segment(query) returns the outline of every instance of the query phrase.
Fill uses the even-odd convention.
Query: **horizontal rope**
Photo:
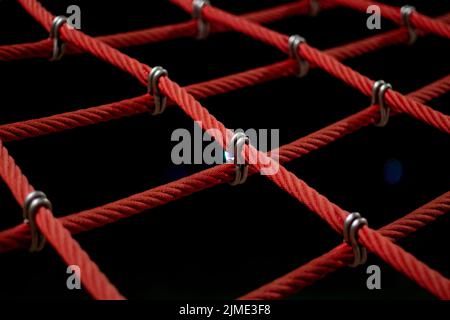
[[[226,26],[277,48],[283,52],[288,53],[288,36],[284,35],[260,25],[251,22],[211,6],[206,6],[202,12],[204,18],[212,23]],[[371,96],[374,81],[347,66],[344,65],[333,57],[318,50],[305,43],[299,46],[298,53],[312,64],[317,66],[326,71],[331,75],[339,79],[368,96]],[[387,91],[385,98],[390,107],[398,111],[404,112],[446,133],[450,133],[450,117],[405,97],[392,89]],[[190,13],[192,9],[189,0],[169,0]]]
[[[358,0],[327,0],[336,4],[366,13],[368,6],[373,5],[377,5],[380,9],[381,16],[390,20],[400,25],[403,25],[403,20],[401,15],[400,8],[385,4],[374,1]],[[415,11],[416,12],[411,13],[410,20],[412,24],[415,28],[435,34],[445,38],[450,39],[450,26],[435,19],[426,16]]]
[[[233,166],[225,164],[211,168],[181,179],[117,201],[95,208],[66,216],[60,219],[63,225],[73,234],[88,231],[159,206],[214,186],[231,181],[235,172]],[[379,120],[379,112],[377,106],[371,106],[363,110],[306,136],[281,147],[276,151],[279,155],[279,161],[283,164],[298,158],[323,147],[339,139]],[[29,230],[27,225],[22,224],[13,228],[0,232],[0,253],[29,245]],[[428,101],[441,95],[450,89],[450,75],[449,75],[408,95],[422,102]],[[249,174],[255,174],[255,170]]]
[[[121,295],[109,281],[87,254],[72,237],[59,220],[54,218],[50,210],[41,207],[35,217],[37,226],[46,239],[68,265],[78,265],[83,271],[83,276],[80,280],[83,285],[84,289],[97,299],[124,299]],[[0,175],[11,191],[17,202],[22,206],[27,195],[34,190],[13,159],[0,140]]]
[[[332,228],[341,234],[344,218],[350,213],[340,208],[276,162],[250,145],[244,147],[246,160],[253,159],[260,159],[260,163],[252,164],[259,171],[270,169],[276,174],[266,176],[267,178],[325,220]],[[407,252],[368,227],[363,227],[358,231],[360,242],[370,251],[375,253],[395,269],[411,278],[424,288],[441,298],[450,298],[450,281],[434,270],[424,264]],[[162,78],[159,85],[160,89],[173,100],[195,121],[200,122],[204,131],[212,131],[212,135],[223,148],[227,145],[231,136],[230,132],[195,99],[175,83],[166,78]],[[232,28],[234,24],[244,25],[250,32],[255,31],[267,39],[272,39],[274,44],[287,40],[285,36],[281,36],[272,31],[207,5],[203,10],[203,16],[211,23],[211,17]],[[306,48],[316,55],[318,66],[324,66],[321,62],[325,61],[335,66],[338,71],[343,71],[350,74],[350,79],[354,76],[354,84],[364,90],[367,83],[367,78],[344,66],[331,57],[303,44],[301,48],[304,53]],[[398,95],[411,106],[422,105],[391,91],[388,92],[393,96]],[[187,1],[179,0],[170,0],[174,3],[189,11],[187,7]],[[222,134],[216,136],[214,129]],[[424,106],[429,112],[434,111]],[[342,79],[348,80],[344,75]]]
[[[122,48],[134,46],[145,45],[186,37],[192,37],[196,36],[197,30],[197,23],[191,20],[186,22],[121,33],[96,37],[96,39],[114,48]],[[7,45],[0,46],[0,61],[10,61],[22,59],[37,58],[50,58],[54,46],[49,38],[38,42]],[[307,0],[279,5],[275,7],[261,10],[242,15],[242,17],[254,22],[262,24],[266,24],[278,21],[282,19],[297,15],[307,14],[309,10],[309,4]],[[65,54],[78,54],[84,52],[77,47],[69,45],[66,49]],[[210,33],[215,33],[229,31],[225,28],[212,26]],[[334,5],[330,3],[322,7],[322,10],[330,8]]]
[[[312,260],[306,264],[283,276],[241,297],[242,300],[264,300],[285,299],[305,288],[324,278],[340,268],[347,266],[353,262],[353,252],[350,246],[345,243],[342,243],[327,253],[319,257]],[[396,241],[407,236],[437,219],[450,211],[450,191],[435,199],[401,218],[378,230],[384,236],[392,241]]]
[[[73,111],[51,116],[8,124],[0,125],[0,137],[4,142],[13,141],[50,134],[72,129],[145,113],[151,112],[154,104],[153,98],[146,94],[141,96],[112,103],[80,110]],[[285,61],[219,78],[185,87],[196,99],[200,99],[229,92],[249,86],[255,85],[288,76],[294,75],[297,69],[296,61],[290,59]],[[392,45],[408,41],[408,34],[405,27],[368,38],[324,51],[340,60],[351,58]],[[439,18],[443,21],[450,22],[450,13]],[[420,36],[426,32],[419,32]]]

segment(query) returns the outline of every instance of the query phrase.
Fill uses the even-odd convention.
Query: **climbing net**
[[[403,113],[449,134],[450,130],[450,117],[423,104],[449,91],[450,87],[450,76],[445,77],[414,92],[404,95],[396,91],[387,83],[370,79],[345,65],[341,61],[396,44],[412,42],[418,36],[433,34],[450,39],[450,14],[435,18],[426,17],[410,7],[400,8],[365,0],[311,0],[298,1],[238,16],[216,8],[206,1],[169,0],[193,15],[193,20],[182,23],[94,38],[67,26],[63,17],[53,17],[37,0],[17,0],[29,14],[50,33],[50,38],[38,42],[0,46],[0,60],[7,61],[18,59],[44,57],[61,58],[64,46],[68,44],[65,54],[89,53],[132,75],[150,89],[147,94],[117,102],[42,118],[0,125],[0,174],[24,212],[25,223],[0,232],[0,253],[27,246],[38,252],[46,242],[51,245],[68,265],[78,265],[83,272],[81,280],[86,291],[95,299],[120,299],[124,298],[72,236],[131,216],[217,185],[234,181],[238,170],[233,163],[221,164],[192,175],[106,205],[56,219],[53,215],[50,202],[44,194],[34,189],[2,143],[55,133],[142,113],[158,113],[163,112],[166,98],[168,105],[180,108],[205,131],[222,133],[213,137],[225,150],[234,137],[232,133],[199,103],[199,99],[293,75],[305,76],[309,68],[321,69],[372,99],[371,105],[359,112],[279,148],[279,158],[277,162],[267,153],[259,151],[249,144],[244,144],[242,153],[247,162],[251,157],[262,159],[260,163],[249,163],[249,176],[277,165],[276,173],[265,177],[324,219],[337,233],[345,235],[346,240],[332,250],[287,274],[245,295],[240,299],[279,299],[286,298],[342,267],[363,262],[366,249],[378,256],[395,269],[441,299],[450,299],[450,281],[396,244],[396,240],[405,237],[450,210],[450,191],[379,230],[372,230],[358,214],[346,212],[285,168],[283,164],[323,147],[366,126],[386,124],[390,116]],[[181,87],[160,67],[152,68],[122,53],[118,48],[147,44],[182,37],[205,37],[210,34],[226,31],[238,32],[274,47],[289,55],[286,60],[266,66],[204,82]],[[267,28],[262,25],[295,15],[317,14],[319,10],[327,10],[341,5],[364,13],[370,3],[380,6],[382,16],[398,24],[399,29],[330,49],[321,51],[309,45],[299,36],[287,36]]]

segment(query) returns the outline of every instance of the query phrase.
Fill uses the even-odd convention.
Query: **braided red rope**
[[[367,7],[370,5],[376,5],[380,8],[380,12],[383,17],[388,19],[402,26],[403,22],[399,8],[384,4],[375,1],[357,0],[359,1],[351,0],[327,0],[333,2],[333,3],[347,7],[366,13]],[[450,26],[431,18],[421,14],[417,12],[413,12],[410,17],[413,27],[426,31],[433,33],[442,37],[450,39]]]
[[[369,228],[365,227],[360,230],[360,240],[367,248],[381,257],[399,271],[404,273],[415,280],[421,285],[440,297],[447,297],[450,293],[450,282],[444,278],[436,271],[432,270],[422,263]],[[310,209],[317,213],[333,227],[337,232],[342,232],[342,226],[344,218],[348,213],[339,208],[284,168],[280,165],[278,173],[267,177],[280,187],[304,204]],[[164,78],[160,82],[160,88],[169,93],[175,93],[172,97],[182,109],[196,121],[201,121],[204,130],[218,129],[222,134],[224,141],[218,141],[225,147],[229,137],[229,132],[212,116],[191,96],[175,84]],[[253,159],[263,159],[263,163],[269,163],[269,166],[273,167],[277,166],[271,159],[266,157],[251,146],[248,146],[246,155],[247,159],[253,157]],[[255,164],[256,168],[259,170],[265,169],[259,164]],[[250,23],[251,27],[257,27]],[[272,31],[268,31],[269,37]],[[222,137],[215,137],[219,139]]]
[[[234,170],[229,164],[217,166],[178,180],[103,206],[67,216],[60,219],[64,227],[68,229],[72,234],[88,231],[156,207],[217,185],[232,181]],[[331,143],[346,135],[354,132],[379,120],[379,114],[376,106],[371,106],[355,114],[281,147],[278,151],[280,163],[286,163],[310,153]],[[28,226],[22,224],[16,227],[0,232],[0,253],[21,247],[26,247],[29,243],[29,231]],[[450,90],[450,76],[447,76],[408,95],[418,101],[425,102],[437,97]]]
[[[332,49],[328,50],[324,50],[324,53],[327,53],[332,56],[339,60],[343,59],[349,55],[352,57],[354,55],[356,56],[392,45],[402,43],[407,43],[409,39],[409,36],[406,28],[403,27],[397,30],[389,31],[385,33],[360,40],[353,43]],[[446,14],[436,18],[436,19],[445,23],[450,23],[450,14]],[[427,34],[427,32],[421,30],[417,30],[416,33],[420,36]]]
[[[418,260],[413,256],[391,242],[376,232],[367,227],[363,227],[359,231],[360,242],[371,251],[375,253],[398,271],[403,273],[440,298],[450,298],[450,281]],[[259,170],[279,168],[277,174],[266,176],[272,181],[311,210],[317,213],[337,231],[341,233],[344,218],[349,214],[333,203],[283,167],[277,165],[274,161],[249,145],[246,149],[246,159],[261,159],[261,163],[269,163],[265,168],[259,163],[253,165]],[[222,133],[221,137],[214,137],[223,147],[227,145],[230,134],[221,123],[207,112],[195,99],[176,84],[166,78],[162,78],[159,85],[160,89],[174,100],[194,121],[201,122],[204,131],[218,130]],[[249,22],[207,5],[203,11],[203,16],[210,22],[214,20],[248,34],[256,33],[261,38],[267,39],[279,48],[281,42],[287,43],[287,37],[280,35],[273,31]],[[363,92],[369,94],[371,90],[369,86],[372,81],[338,62],[334,59],[306,45],[302,45],[303,51],[311,54],[308,60],[314,62],[323,67],[328,64],[335,67],[336,75],[343,74],[342,79],[348,81]],[[390,96],[397,98],[396,103],[407,103],[410,108],[417,107],[427,109],[427,114],[434,113],[431,109],[390,90]],[[184,0],[170,0],[188,11],[191,9]],[[450,132],[450,120],[444,118],[444,131]],[[284,46],[281,46],[282,50],[286,50]],[[449,125],[445,126],[446,119]],[[392,99],[387,99],[390,104]],[[400,110],[404,109],[403,105]]]
[[[4,141],[22,140],[26,138],[35,137],[99,123],[119,118],[131,116],[148,112],[153,105],[153,99],[146,93],[145,95],[108,104],[32,120],[23,121],[15,123],[0,125],[0,138]],[[255,85],[295,74],[297,65],[292,59],[243,72],[196,84],[185,87],[195,98],[199,99],[228,92],[249,86]],[[406,42],[408,38],[406,28],[396,30],[323,51],[340,60],[354,57],[398,43]],[[450,13],[441,17],[442,21],[450,22]],[[419,36],[425,32],[418,32]]]
[[[342,234],[343,222],[348,213],[309,186],[303,181],[258,150],[250,145],[245,147],[246,159],[260,159],[260,163],[252,165],[259,171],[269,169],[278,173],[266,176],[278,186],[316,213],[338,232]],[[440,298],[450,298],[450,281],[437,272],[428,267],[413,256],[391,242],[368,227],[364,227],[359,230],[360,242],[372,252],[376,254],[398,271],[403,273]],[[160,79],[159,88],[171,97],[193,120],[200,123],[204,131],[208,131],[222,147],[227,146],[232,133],[228,130],[197,101],[188,93],[175,83],[165,77]],[[214,135],[218,130],[221,134],[220,136]]]
[[[93,55],[103,60],[132,75],[144,85],[147,83],[147,78],[150,68],[136,60],[100,41],[94,39],[75,29],[71,29],[65,24],[60,28],[60,32],[62,40],[72,44],[84,51],[89,52]],[[39,2],[31,0],[17,0],[29,14],[33,17],[49,32],[51,27],[54,16],[47,11]]]
[[[187,37],[194,37],[197,32],[197,24],[193,21],[186,22],[127,32],[97,37],[95,38],[114,48],[120,48],[150,44],[158,42]],[[10,61],[19,59],[38,58],[47,58],[51,56],[52,48],[52,43],[48,38],[37,42],[18,44],[0,46],[0,60],[5,61]],[[277,21],[291,16],[307,14],[309,10],[309,4],[307,0],[284,4],[271,8],[245,14],[241,16],[258,24],[265,24]],[[72,46],[68,46],[66,50],[66,54],[76,54],[84,52],[77,47]],[[214,33],[227,31],[227,28],[212,26],[210,32]],[[322,10],[330,8],[335,5],[328,3],[322,5]]]
[[[350,264],[353,259],[353,253],[350,247],[344,244],[341,244],[325,254],[296,269],[293,271],[241,297],[240,299],[247,300],[259,300],[284,299],[323,278],[335,271]],[[450,211],[450,191],[426,204],[403,217],[378,230],[381,234],[392,241],[396,241],[409,235],[441,216]]]
[[[225,12],[212,6],[206,6],[203,10],[203,17],[210,22],[226,26],[277,48],[283,52],[288,53],[288,37],[272,30]],[[371,96],[374,81],[364,76],[350,68],[344,65],[334,58],[306,44],[302,44],[299,48],[299,54],[306,59],[312,64],[317,66],[326,71],[330,74],[357,89],[367,96]],[[393,90],[387,90],[385,97],[386,101],[394,110],[404,112],[414,117],[447,133],[450,133],[450,116],[447,116],[424,105],[404,97],[399,93]],[[192,9],[189,0],[172,0],[170,1],[191,13]]]
[[[442,298],[447,298],[450,293],[449,286],[449,281],[385,238],[378,233],[364,226],[359,233],[360,242],[370,250],[376,253],[395,268],[416,281],[425,288]],[[342,232],[342,220],[348,213],[339,208],[284,168],[280,166],[280,172],[268,178],[321,216],[338,232]],[[146,84],[146,77],[150,68],[108,46],[77,31],[72,31],[63,27],[61,31],[63,39],[135,76],[142,83]],[[219,130],[222,134],[222,138],[217,140],[222,146],[226,146],[231,134],[225,127],[205,110],[187,91],[165,77],[160,79],[159,86],[162,92],[168,96],[176,103],[193,119],[197,121],[202,120],[203,130],[214,129]],[[307,45],[302,45],[299,52],[313,63],[368,95],[367,90],[372,81],[338,62],[338,61]],[[386,95],[388,103],[398,111],[403,111],[446,132],[449,130],[448,117],[391,90]],[[204,11],[204,17],[209,12],[216,10],[214,17],[218,19],[220,24],[248,34],[254,33],[256,38],[262,39],[286,52],[287,37],[262,27],[225,13],[208,6]],[[48,31],[52,16],[40,4],[32,0],[18,0]],[[274,161],[252,147],[245,149],[247,158],[257,156],[268,162],[270,167],[277,165]],[[54,241],[60,245],[64,235],[55,232]],[[254,167],[259,171],[265,168],[258,162]],[[424,29],[433,32],[433,27],[425,27]],[[80,258],[80,252],[75,252],[75,258]],[[16,190],[18,185],[11,185],[12,190]],[[239,24],[244,25],[243,30],[239,30]],[[59,252],[64,256],[68,252]],[[38,223],[41,228],[39,216]],[[69,248],[61,246],[64,250]]]
[[[65,262],[69,265],[78,265],[83,271],[83,275],[80,279],[85,289],[94,297],[98,299],[124,299],[117,290],[108,280],[95,263],[91,261],[87,254],[71,236],[59,220],[54,218],[50,210],[41,208],[36,215],[36,222],[41,232]],[[27,195],[34,190],[6,149],[0,140],[0,175],[7,185],[18,203],[22,206]]]

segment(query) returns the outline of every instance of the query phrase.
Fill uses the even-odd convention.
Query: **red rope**
[[[402,43],[407,43],[409,39],[409,36],[406,28],[402,27],[402,28],[377,35],[357,41],[356,42],[329,50],[325,50],[324,53],[327,53],[332,56],[339,60],[341,60],[348,56],[356,56],[383,48],[392,45]],[[436,19],[445,23],[450,23],[450,13],[441,16]],[[417,30],[416,32],[419,36],[427,34],[426,32],[421,30]]]
[[[371,95],[373,85],[374,81],[364,76],[339,62],[331,56],[325,55],[316,49],[306,45],[301,47],[303,54],[308,60],[312,61],[331,74],[367,95]],[[417,102],[404,96],[396,91],[392,90],[388,90],[385,95],[386,102],[397,112],[403,112],[412,116],[450,135],[450,117],[423,104]]]
[[[401,15],[400,8],[380,3],[375,1],[357,0],[326,0],[328,1],[366,13],[367,7],[370,5],[376,5],[380,8],[380,12],[383,17],[388,19],[400,25],[404,24]],[[450,39],[450,26],[444,23],[438,21],[434,19],[421,14],[417,12],[413,12],[410,17],[410,21],[415,28],[430,32],[440,36],[446,38]]]
[[[102,42],[94,39],[75,29],[71,29],[64,23],[60,29],[61,38],[62,40],[73,44],[82,50],[88,52],[101,59],[132,75],[144,85],[147,85],[147,78],[148,74],[151,69],[147,66]],[[30,15],[34,18],[48,31],[50,30],[54,16],[47,11],[39,2],[32,0],[17,0]]]
[[[207,6],[202,10],[203,17],[212,23],[223,25],[273,46],[288,54],[288,37],[277,32],[266,28],[218,9],[212,6]],[[344,65],[334,58],[306,44],[302,44],[299,48],[299,54],[306,59],[312,64],[317,66],[368,96],[372,95],[371,94],[374,81],[366,77]],[[450,133],[450,117],[405,97],[393,90],[388,90],[385,96],[386,101],[394,110],[404,112],[414,117],[447,133]],[[190,0],[172,0],[170,1],[191,13],[192,8]]]
[[[217,166],[178,180],[103,206],[67,216],[60,219],[64,227],[74,234],[91,230],[156,207],[222,183],[228,182],[233,179],[234,168],[226,164]],[[286,163],[323,147],[335,141],[344,136],[355,132],[361,128],[377,122],[380,117],[376,106],[370,106],[364,110],[281,147],[278,151],[280,163]],[[21,247],[29,246],[29,230],[27,225],[22,225],[0,232],[0,253]],[[408,95],[419,101],[428,101],[439,96],[450,90],[450,75],[449,75]]]
[[[114,48],[121,48],[133,46],[144,45],[185,37],[194,37],[197,32],[197,24],[193,21],[186,22],[121,33],[97,37],[95,38]],[[38,58],[47,58],[51,56],[52,48],[52,42],[48,39],[37,41],[39,42],[8,45],[0,46],[0,60],[5,61],[10,61],[19,59]],[[308,13],[309,8],[309,4],[307,0],[303,1],[284,4],[275,7],[254,12],[242,15],[242,17],[256,23],[265,24],[274,22],[295,15],[302,15]],[[68,46],[65,54],[76,54],[84,52],[76,46]],[[225,28],[212,26],[211,33],[229,31]],[[332,4],[322,5],[322,9],[327,9],[333,6]]]
[[[53,217],[51,211],[41,208],[36,215],[36,223],[40,231],[68,265],[78,265],[83,271],[83,275],[80,279],[84,287],[94,298],[101,299],[124,299],[117,290],[108,280],[95,263],[91,261],[87,254],[71,236],[69,232],[64,228],[61,222]],[[27,195],[34,190],[28,181],[0,141],[0,175],[7,185],[18,203],[22,206]]]
[[[259,171],[269,168],[278,173],[266,176],[277,185],[306,206],[312,211],[316,213],[338,232],[342,234],[343,222],[348,213],[319,193],[293,174],[250,145],[245,147],[246,159],[260,159],[260,163],[253,165]],[[360,242],[372,252],[376,254],[398,271],[408,276],[424,288],[441,298],[450,298],[450,281],[445,278],[437,272],[428,267],[413,256],[369,228],[364,227],[359,230]],[[188,93],[175,83],[165,77],[160,79],[159,87],[164,92],[175,102],[195,121],[200,122],[204,131],[208,131],[222,147],[226,147],[232,134],[197,101]],[[220,136],[214,135],[218,130],[221,134]],[[261,163],[268,164],[263,166]]]
[[[108,104],[46,117],[8,124],[0,125],[0,138],[5,142],[40,136],[72,129],[148,112],[153,106],[153,99],[146,93],[145,95]],[[292,59],[243,72],[196,84],[185,87],[196,99],[200,99],[215,95],[221,94],[249,86],[255,85],[295,74],[297,65]],[[398,29],[345,45],[323,51],[340,60],[354,57],[392,45],[408,41],[408,34],[405,28]],[[438,18],[446,22],[450,21],[450,13]],[[419,36],[426,33],[418,31]]]
[[[365,227],[359,230],[359,241],[371,251],[375,253],[399,271],[416,281],[420,285],[441,298],[450,298],[450,282],[437,272],[428,267],[375,231]],[[341,232],[343,220],[348,213],[331,202],[280,165],[278,174],[267,176],[280,187],[327,221],[336,231]],[[61,32],[63,40],[73,44],[77,47],[94,55],[131,74],[145,85],[150,68],[127,56],[115,49],[78,31],[62,27]],[[89,259],[73,240],[68,244],[63,243],[68,234],[51,216],[43,215],[41,209],[37,218],[38,226],[44,234],[49,236],[51,242],[66,261],[81,259],[93,271],[92,276],[103,278],[102,286],[91,288],[95,297],[103,297],[108,284],[106,279]],[[201,121],[204,130],[214,129],[220,131],[223,136],[216,140],[225,148],[231,136],[230,132],[198,103],[191,94],[164,76],[159,83],[159,89],[196,121]],[[268,29],[209,6],[203,9],[203,16],[211,22],[247,34],[277,47],[287,53],[287,37]],[[369,96],[373,81],[343,65],[334,58],[307,45],[302,45],[298,52],[313,64],[318,66]],[[386,95],[386,100],[394,110],[407,113],[448,133],[450,128],[448,117],[390,89]],[[53,16],[34,0],[18,0],[27,11],[49,31]],[[13,182],[9,181],[11,174],[7,171],[2,175],[13,192],[26,192],[26,179],[20,174],[14,176]],[[424,23],[424,30],[437,33],[435,29],[447,30],[439,24],[429,24],[428,18],[413,14],[412,18],[415,28]],[[264,154],[250,146],[245,149],[247,158],[257,156],[262,160],[268,161],[270,167],[279,165]],[[190,12],[190,4],[182,0],[171,0]],[[258,162],[253,168],[259,171],[265,168]],[[18,168],[13,168],[12,172],[17,173]]]
[[[34,137],[98,123],[133,115],[147,113],[153,108],[153,98],[146,94],[145,95],[121,101],[87,109],[74,111],[48,117],[3,125],[0,125],[0,137],[7,141],[20,140],[31,137]],[[249,86],[287,76],[295,72],[295,63],[291,60],[287,60],[282,62],[236,74],[188,86],[184,88],[198,99],[232,91]]]
[[[375,253],[397,270],[412,278],[420,285],[439,297],[444,298],[450,298],[450,281],[418,260],[414,257],[379,234],[367,227],[359,229],[360,242],[371,251]],[[245,147],[246,159],[261,159],[261,162],[254,165],[259,171],[268,168],[278,168],[277,174],[266,176],[281,188],[305,205],[312,211],[316,212],[338,232],[342,233],[343,220],[348,213],[340,208],[287,170],[251,146]],[[219,130],[222,136],[215,136],[213,131],[212,134],[216,140],[222,147],[226,147],[231,134],[215,117],[211,115],[188,93],[176,84],[166,78],[162,78],[159,85],[160,89],[169,96],[195,121],[200,122],[204,131]],[[249,27],[249,31],[253,28],[260,28],[260,26],[244,21]],[[207,6],[204,11],[206,18],[206,12],[215,12],[212,7]],[[266,36],[270,38],[276,33],[268,30]],[[333,59],[319,52],[319,58]],[[351,69],[338,64],[339,67],[348,69],[349,72],[353,72]],[[270,164],[265,168],[260,163]],[[178,4],[181,0],[171,0]],[[233,19],[238,20],[240,19],[229,15]],[[222,12],[217,10],[218,15]]]
[[[329,252],[317,258],[285,275],[241,297],[240,299],[247,300],[258,300],[285,299],[319,280],[324,278],[333,272],[352,263],[353,257],[352,249],[347,245],[343,243],[333,249]],[[392,241],[396,241],[407,236],[435,220],[439,217],[450,211],[450,192],[448,192],[407,215],[393,222],[379,230],[380,234]]]

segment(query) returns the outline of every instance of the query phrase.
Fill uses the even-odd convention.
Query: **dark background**
[[[222,185],[102,228],[75,236],[81,245],[124,295],[131,299],[236,298],[292,270],[340,244],[343,240],[326,223],[264,177],[251,177],[244,186]],[[8,143],[7,148],[35,187],[45,192],[53,203],[55,216],[62,216],[111,202],[191,174],[206,168],[199,165],[174,166],[170,159],[172,131],[177,128],[193,129],[193,121],[177,107],[171,107],[162,116],[141,115],[43,137]],[[367,127],[285,166],[332,201],[348,211],[360,211],[372,228],[379,228],[450,190],[449,139],[445,134],[408,116],[401,115],[391,119],[386,128]],[[287,78],[202,100],[202,104],[229,128],[280,128],[281,144],[290,142],[367,107],[370,99],[322,71],[315,68],[305,79]],[[1,95],[0,122],[7,123],[85,108],[143,94],[146,89],[130,76],[88,54],[66,56],[57,64],[40,59],[0,63]],[[171,79],[183,86],[280,61],[287,57],[275,49],[243,35],[231,32],[213,35],[205,41],[180,39],[122,50],[150,66],[162,65],[169,71]],[[372,79],[385,79],[399,92],[408,93],[439,79],[450,72],[448,40],[429,35],[412,46],[397,45],[344,62]],[[35,254],[20,250],[0,255],[0,298],[64,299],[89,299],[86,293],[66,289],[66,266],[51,247],[47,246],[43,252]],[[64,14],[68,4],[79,4],[82,12],[82,30],[89,35],[101,35],[185,21],[190,16],[167,1],[42,1],[53,14]],[[382,291],[367,291],[365,268],[344,268],[298,294],[292,298],[364,298],[375,299],[434,298],[430,294],[371,254],[367,263],[380,265],[382,272]],[[326,49],[396,28],[393,23],[382,19],[382,31],[366,29],[366,14],[341,8],[320,13],[318,17],[293,17],[271,24],[271,28],[286,34],[300,33],[313,46]],[[448,236],[449,217],[443,217],[399,243],[402,247],[449,278]],[[0,1],[0,44],[9,44],[40,40],[47,37],[45,31],[14,0]],[[5,229],[21,223],[21,211],[5,185],[0,183],[0,228]],[[290,1],[214,0],[213,4],[230,12],[243,13]],[[409,0],[421,12],[433,17],[450,11],[450,1],[436,0],[425,1]],[[450,115],[449,98],[448,94],[427,104]],[[389,178],[393,163],[400,164],[399,180],[393,183]],[[406,1],[388,1],[394,5],[404,5]]]

